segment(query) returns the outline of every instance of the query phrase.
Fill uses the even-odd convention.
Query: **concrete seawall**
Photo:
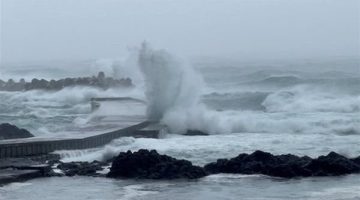
[[[30,140],[22,139],[8,140],[0,141],[0,158],[17,157],[29,156],[36,155],[46,154],[58,150],[69,150],[82,149],[93,148],[97,147],[102,146],[110,142],[114,139],[128,136],[137,137],[158,138],[158,131],[154,130],[151,131],[147,130],[142,131],[141,129],[143,129],[148,126],[151,122],[146,121],[122,129],[92,136],[85,137],[81,138],[68,139],[54,138],[55,139],[49,138],[36,140],[36,137]]]

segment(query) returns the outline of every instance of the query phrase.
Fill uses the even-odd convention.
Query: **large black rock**
[[[186,160],[178,160],[166,155],[162,155],[158,154],[155,150],[150,150],[152,151],[142,149],[137,152],[121,152],[114,160],[107,177],[121,178],[129,178],[152,179],[177,179],[181,178],[192,179],[203,177],[207,175],[203,168],[197,166],[193,166],[191,162]]]
[[[314,176],[332,176],[348,174],[358,172],[360,172],[360,165],[355,162],[351,159],[349,159],[345,157],[334,152],[330,152],[329,154],[325,156],[321,156],[316,159],[312,160],[310,163],[305,166],[304,167],[310,170]]]
[[[315,159],[308,157],[301,157],[289,154],[276,156],[266,152],[256,151],[251,154],[241,154],[234,158],[228,159],[220,159],[215,162],[207,164],[204,168],[207,172],[212,174],[217,173],[229,173],[252,174],[262,174],[272,176],[289,178],[296,177],[321,176],[329,176],[342,175],[360,172],[360,166],[357,162],[357,158],[353,159],[349,159],[333,152],[330,153],[326,156],[321,156]]]
[[[352,160],[352,161],[359,165],[360,165],[360,156],[357,157],[350,160]]]
[[[28,131],[24,129],[21,129],[15,126],[8,123],[2,123],[4,124],[0,124],[0,139],[9,139],[26,138],[33,137],[33,135]]]

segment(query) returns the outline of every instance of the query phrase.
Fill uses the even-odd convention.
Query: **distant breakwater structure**
[[[106,77],[105,72],[99,72],[97,76],[87,77],[67,78],[55,80],[54,79],[50,80],[40,79],[35,78],[28,82],[23,79],[17,82],[12,79],[10,79],[7,81],[0,80],[0,91],[19,91],[40,90],[53,90],[57,91],[67,87],[82,86],[88,86],[95,87],[103,89],[118,87],[129,87],[133,85],[131,78],[124,78],[118,79],[111,77]]]

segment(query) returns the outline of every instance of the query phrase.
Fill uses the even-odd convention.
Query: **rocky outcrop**
[[[311,162],[310,162],[303,167],[311,172],[313,177],[314,176],[336,176],[360,172],[360,165],[352,160],[345,157],[334,152],[332,152],[325,156],[321,156],[316,159],[311,160]]]
[[[19,82],[15,82],[13,79],[9,79],[7,82],[0,80],[0,91],[16,91],[39,90],[60,90],[66,87],[83,86],[87,86],[96,87],[104,89],[115,87],[127,87],[132,86],[132,82],[130,78],[115,79],[115,78],[105,76],[104,72],[99,72],[98,76],[86,77],[72,78],[68,78],[56,80],[50,80],[50,81],[43,79],[39,79],[33,78],[30,82],[26,82],[23,78]]]
[[[72,162],[66,163],[59,161],[59,155],[53,154],[49,154],[46,156],[0,159],[0,185],[16,181],[26,180],[39,177],[62,176],[104,176],[106,175],[98,172],[103,170],[112,163],[110,170],[106,177],[117,178],[158,179],[195,179],[203,177],[210,174],[224,173],[247,174],[261,174],[278,177],[288,178],[318,176],[337,176],[355,173],[360,173],[360,156],[352,159],[347,158],[334,152],[332,152],[325,156],[320,156],[314,159],[306,156],[301,157],[289,154],[283,155],[275,155],[261,151],[256,151],[251,154],[240,154],[236,157],[229,159],[220,159],[203,167],[195,166],[189,161],[185,160],[179,160],[166,155],[160,155],[154,150],[142,150],[135,152],[122,152],[117,156],[106,162],[92,161],[94,162]],[[53,169],[60,169],[60,173]]]
[[[62,170],[65,176],[73,176],[77,175],[82,176],[99,176],[101,175],[97,172],[104,169],[102,168],[107,165],[107,163],[96,161],[92,161],[94,162],[72,162],[66,163],[60,162],[57,166],[58,169]]]
[[[234,158],[228,159],[220,159],[213,163],[207,164],[204,168],[209,173],[228,173],[251,174],[262,174],[272,176],[288,178],[298,177],[321,176],[336,176],[360,172],[360,166],[357,162],[357,159],[349,159],[334,152],[332,152],[325,156],[321,156],[317,158],[313,159],[309,157],[300,157],[290,154],[277,156],[266,152],[257,151],[251,154],[241,154]]]
[[[205,171],[201,167],[193,166],[191,162],[186,160],[178,160],[166,155],[162,155],[158,154],[155,150],[150,150],[152,151],[142,149],[137,152],[133,152],[129,151],[120,153],[114,160],[107,176],[115,178],[129,178],[152,179],[178,179],[182,178],[189,179],[201,178],[207,175]]]
[[[353,162],[359,165],[360,165],[360,156],[357,157],[350,160],[354,161]]]
[[[0,124],[0,140],[3,139],[9,139],[26,138],[33,137],[33,135],[28,131],[24,129],[21,129],[15,126],[8,123],[2,123],[4,124]]]
[[[45,155],[37,156],[33,156],[18,158],[10,158],[0,159],[0,185],[9,183],[14,182],[23,181],[35,178],[42,177],[67,176],[71,177],[76,175],[79,176],[105,176],[105,174],[101,174],[98,172],[110,165],[108,162],[101,162],[97,161],[89,162],[71,162],[65,163],[60,161],[60,156],[57,154],[47,154]]]

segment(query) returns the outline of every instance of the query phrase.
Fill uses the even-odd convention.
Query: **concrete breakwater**
[[[60,90],[67,87],[84,86],[94,87],[104,89],[119,87],[129,87],[133,85],[131,78],[123,78],[119,79],[111,77],[106,77],[104,72],[99,72],[97,76],[87,77],[67,78],[55,80],[36,79],[36,78],[32,79],[30,82],[26,82],[23,78],[18,83],[12,79],[7,80],[9,81],[4,81],[0,79],[0,91],[17,91],[40,90],[50,90],[55,91]]]
[[[148,129],[144,129],[152,123],[148,121],[144,121],[121,129],[109,132],[85,137],[79,138],[32,138],[20,139],[6,140],[0,141],[0,158],[16,157],[20,157],[38,155],[46,154],[58,150],[69,150],[82,149],[93,148],[101,146],[106,144],[110,142],[114,139],[121,137],[126,137],[130,136],[134,137],[138,137],[157,138],[159,130],[154,129],[152,130]]]

